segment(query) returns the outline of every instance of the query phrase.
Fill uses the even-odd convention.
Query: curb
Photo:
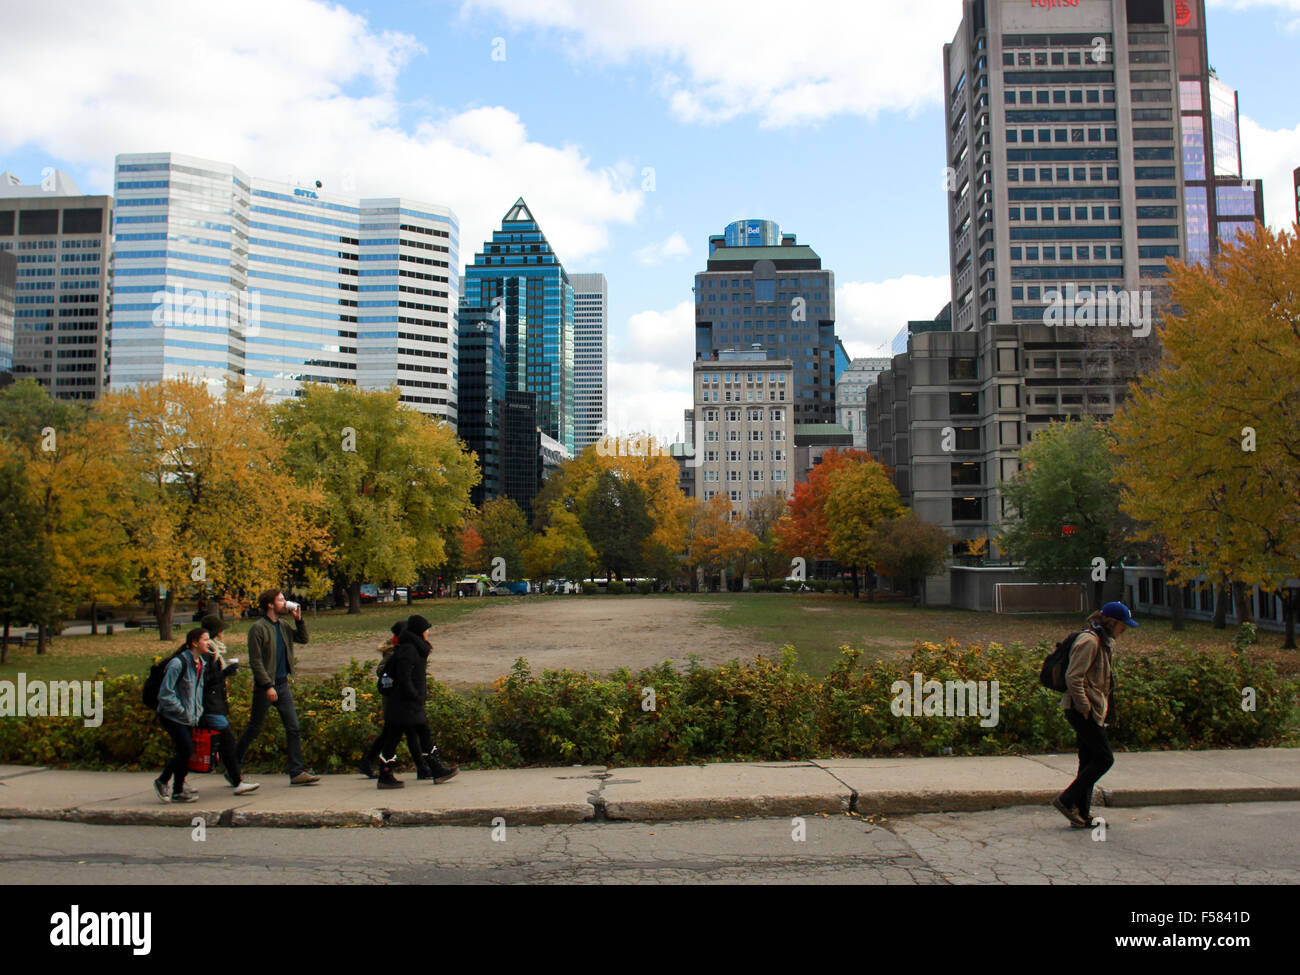
[[[258,828],[286,828],[448,826],[486,826],[499,816],[510,826],[572,825],[577,823],[674,822],[706,819],[777,818],[819,814],[893,818],[906,815],[985,811],[1023,806],[1046,806],[1055,791],[1022,791],[898,793],[794,796],[692,797],[623,801],[592,797],[585,803],[572,802],[511,808],[507,806],[440,810],[402,810],[379,807],[361,810],[277,811],[272,810],[167,808],[151,809],[34,808],[0,808],[0,820],[49,820],[93,825],[190,827],[196,817],[202,817],[207,827]],[[1300,801],[1300,787],[1252,787],[1115,791],[1100,789],[1103,806],[1115,808],[1167,805]]]

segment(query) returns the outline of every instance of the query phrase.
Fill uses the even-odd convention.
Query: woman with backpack
[[[398,638],[398,643],[385,671],[392,680],[392,688],[385,700],[385,725],[379,741],[380,774],[377,788],[384,789],[402,788],[405,784],[395,777],[397,742],[408,729],[414,730],[420,740],[419,779],[431,779],[435,784],[444,782],[457,774],[458,769],[443,765],[438,749],[433,743],[425,709],[427,698],[427,660],[432,648],[427,638],[432,625],[424,617],[412,614]]]
[[[156,795],[163,803],[196,801],[198,794],[185,788],[185,778],[194,748],[192,740],[193,729],[199,724],[203,711],[203,654],[208,648],[208,634],[201,626],[187,632],[185,645],[166,662],[157,694],[158,700],[157,711],[160,724],[173,740],[176,751],[153,784]],[[169,781],[172,789],[168,794]]]
[[[1109,602],[1088,617],[1089,628],[1075,638],[1069,650],[1069,661],[1065,677],[1066,689],[1062,704],[1066,719],[1076,732],[1079,761],[1077,776],[1061,795],[1052,800],[1052,805],[1068,819],[1073,828],[1089,828],[1092,824],[1090,808],[1094,788],[1098,780],[1112,767],[1114,759],[1106,731],[1114,722],[1112,647],[1115,639],[1129,627],[1138,627],[1127,606],[1119,602]]]
[[[225,663],[226,648],[220,637],[226,624],[219,616],[210,615],[203,618],[202,625],[209,636],[208,650],[204,657],[205,669],[203,688],[203,706],[202,727],[216,731],[221,761],[225,768],[225,777],[234,788],[234,795],[245,795],[257,790],[261,785],[243,779],[236,749],[236,741],[230,726],[226,680],[238,670],[238,662]]]

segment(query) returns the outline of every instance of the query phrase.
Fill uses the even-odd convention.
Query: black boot
[[[447,766],[442,761],[438,748],[434,746],[428,754],[427,761],[431,772],[431,776],[435,784],[445,782],[458,774],[458,769],[453,766]]]
[[[417,770],[417,778],[420,780],[431,780],[435,778],[434,772],[427,755],[417,751],[413,754]]]
[[[396,778],[394,773],[397,765],[395,754],[391,760],[386,760],[382,755],[379,756],[380,766],[377,789],[398,789],[404,787],[404,783]]]
[[[376,777],[376,773],[374,769],[374,764],[379,754],[379,741],[377,738],[356,766],[357,770],[368,779],[372,779]]]

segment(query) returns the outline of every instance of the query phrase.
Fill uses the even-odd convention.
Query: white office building
[[[264,388],[273,401],[294,396],[304,382],[336,383],[371,390],[398,385],[403,402],[455,425],[457,414],[455,309],[458,301],[458,221],[448,207],[400,198],[357,199],[329,192],[317,185],[299,186],[249,176],[231,164],[167,153],[121,155],[117,158],[113,322],[109,386],[116,389],[182,375],[198,377],[219,388]]]
[[[570,275],[575,304],[574,321],[575,347],[574,366],[575,388],[575,453],[579,453],[587,446],[596,443],[603,436],[608,412],[608,289],[606,277],[598,273]]]

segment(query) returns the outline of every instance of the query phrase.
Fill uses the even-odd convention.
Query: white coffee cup
[[[288,612],[293,613],[298,611],[300,607],[299,603],[287,600],[286,600],[285,604]]]

